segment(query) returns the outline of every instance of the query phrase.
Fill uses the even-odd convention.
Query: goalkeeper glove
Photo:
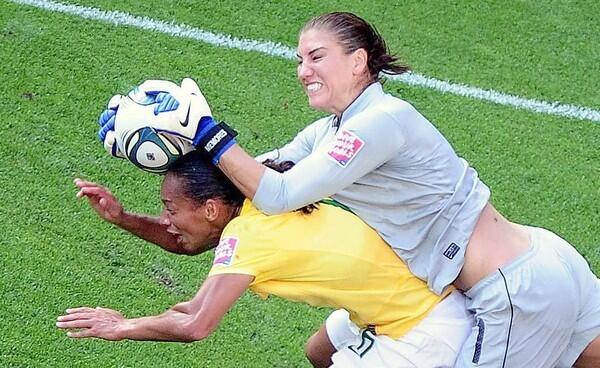
[[[115,95],[110,99],[106,110],[103,111],[100,116],[98,122],[100,126],[98,133],[98,137],[103,143],[105,150],[114,157],[122,158],[126,158],[125,154],[121,151],[116,143],[116,136],[114,131],[116,115],[120,102],[123,96],[119,95]]]
[[[179,86],[169,81],[153,80],[146,81],[129,93],[127,97],[121,103],[116,118],[116,124],[143,125],[184,138],[189,141],[198,149],[210,157],[213,163],[217,164],[221,156],[232,146],[236,143],[235,137],[238,133],[223,122],[219,123],[214,120],[210,108],[195,81],[186,77]]]

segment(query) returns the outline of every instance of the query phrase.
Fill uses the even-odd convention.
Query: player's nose
[[[166,209],[164,209],[161,214],[159,219],[159,223],[164,226],[168,226],[167,227],[171,225],[171,223],[168,217],[168,215]]]

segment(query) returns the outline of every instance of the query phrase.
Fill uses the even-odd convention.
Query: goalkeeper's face
[[[310,106],[319,110],[340,115],[359,95],[369,82],[369,76],[365,49],[359,49],[352,51],[346,49],[334,33],[318,28],[314,28],[305,31],[300,35],[297,54],[298,60],[297,74],[298,78],[308,97]]]
[[[197,254],[212,248],[217,244],[221,233],[225,224],[217,220],[224,209],[220,207],[224,206],[220,201],[208,199],[204,204],[197,204],[193,199],[186,197],[183,183],[181,179],[175,175],[167,174],[164,179],[161,190],[161,199],[164,205],[164,208],[160,218],[160,224],[166,227],[166,231],[175,237],[181,250],[188,254]]]

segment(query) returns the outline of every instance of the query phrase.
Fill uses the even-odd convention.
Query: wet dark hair
[[[233,206],[241,206],[245,200],[244,196],[222,172],[212,164],[210,160],[203,156],[200,151],[192,151],[178,159],[169,169],[166,173],[173,175],[182,180],[182,185],[185,197],[193,200],[197,206],[201,206],[209,199],[221,199],[225,204]],[[288,170],[295,165],[292,161],[276,162],[271,160],[267,160],[262,163],[279,172],[283,172]],[[311,213],[317,207],[313,203],[297,210],[307,214]]]
[[[313,18],[306,23],[301,30],[300,34],[311,29],[321,29],[331,31],[348,54],[353,52],[361,48],[367,52],[367,62],[370,75],[372,81],[379,81],[381,73],[392,75],[402,74],[409,71],[409,67],[399,61],[398,57],[390,54],[384,39],[374,27],[363,19],[354,14],[347,12],[331,12]]]
[[[183,181],[183,190],[186,197],[192,199],[197,206],[201,206],[209,199],[219,199],[228,205],[237,206],[241,206],[245,198],[243,194],[232,184],[226,176],[198,151],[192,151],[178,159],[168,170],[167,174],[174,175]]]

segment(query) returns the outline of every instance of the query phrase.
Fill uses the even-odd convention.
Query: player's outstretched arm
[[[93,337],[115,341],[126,339],[135,340],[190,342],[201,340],[210,335],[218,325],[225,314],[247,289],[255,277],[239,274],[227,274],[209,277],[192,300],[178,304],[160,315],[131,319],[127,319],[120,313],[111,309],[83,307],[67,309],[66,314],[57,318],[56,324],[58,328],[69,330],[68,336],[74,338],[84,338]]]
[[[87,198],[89,204],[102,219],[123,229],[145,240],[153,243],[170,252],[180,254],[186,254],[185,250],[178,246],[176,237],[166,231],[166,227],[161,225],[158,217],[149,216],[131,213],[124,210],[123,207],[116,197],[106,188],[96,183],[82,180],[77,178],[73,181],[80,191],[76,194],[77,198]]]

